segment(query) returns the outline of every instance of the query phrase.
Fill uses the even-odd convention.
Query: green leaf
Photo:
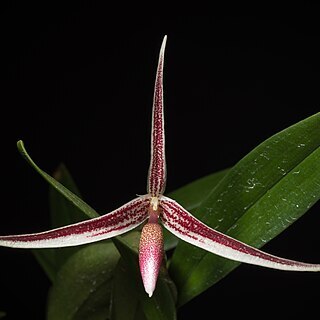
[[[216,186],[220,181],[227,173],[231,169],[226,169],[219,171],[196,180],[168,194],[169,198],[175,199],[179,203],[184,206],[184,208],[191,212],[200,206],[204,199],[206,199],[211,190],[216,187]]]
[[[99,216],[97,212],[87,204],[79,197],[65,187],[55,179],[39,168],[31,158],[27,152],[22,141],[21,140],[17,142],[17,146],[19,151],[29,164],[48,182],[53,188],[59,192],[75,206],[81,210],[88,218],[94,218]]]
[[[203,200],[207,197],[209,193],[218,183],[226,174],[230,169],[226,169],[214,173],[196,180],[168,194],[170,198],[174,199],[188,210],[192,212],[200,205]],[[179,239],[171,233],[165,229],[163,230],[164,238],[164,247],[165,251],[172,249],[176,247],[179,241]]]
[[[72,202],[68,201],[66,197],[56,190],[56,188],[50,185],[49,194],[49,198],[51,218],[51,224],[53,228],[63,226],[81,221],[89,218],[93,218],[99,216],[96,214],[89,216],[77,207],[72,204]],[[60,164],[53,174],[53,178],[60,183],[70,191],[74,193],[77,197],[82,198],[80,192],[71,175],[64,164]]]
[[[138,320],[137,313],[140,312],[141,319],[145,319],[144,313],[141,309],[136,287],[136,282],[135,273],[132,277],[132,272],[128,272],[128,266],[126,263],[125,259],[121,257],[115,270],[114,275],[114,281],[112,294],[111,311],[111,320]],[[140,236],[140,232],[133,232],[123,236],[127,238],[127,242],[123,243],[119,243],[126,248],[122,249],[129,251],[129,255],[132,255],[131,250],[137,251],[139,246]],[[130,242],[130,247],[126,245]]]
[[[136,291],[135,281],[133,281],[131,275],[128,271],[128,267],[125,262],[123,258],[120,258],[119,262],[115,270],[114,279],[114,284],[113,288],[112,297],[111,320],[138,320],[137,315],[139,308],[140,310],[140,317],[142,316],[144,320],[145,318],[144,314],[141,310],[139,300]]]
[[[54,228],[78,222],[89,218],[88,216],[71,202],[54,187],[50,183],[49,194],[49,202],[51,218],[51,226]],[[80,249],[78,247],[69,247],[71,248],[50,249],[33,250],[33,253],[51,281],[53,282],[59,269],[70,256]],[[80,198],[81,196],[79,191],[71,175],[65,166],[62,163],[56,170],[53,175],[56,181]]]
[[[119,254],[114,245],[110,242],[100,242],[98,243],[89,245],[79,250],[67,260],[67,261],[61,268],[58,273],[49,295],[48,304],[48,320],[63,320],[67,319],[78,320],[86,319],[101,320],[109,319],[109,313],[112,287],[113,273],[114,269],[118,262]]]
[[[79,191],[74,182],[70,174],[62,164],[55,173],[53,178],[37,166],[27,152],[22,141],[21,140],[16,143],[19,151],[30,165],[50,184],[50,203],[52,227],[56,227],[74,223],[89,218],[94,218],[99,216],[98,213],[81,199]],[[65,248],[61,249],[33,250],[34,255],[52,282],[54,280],[57,272],[66,259],[72,254],[77,251],[77,248]]]
[[[71,224],[88,219],[88,216],[81,210],[72,203],[64,196],[54,188],[50,184],[49,193],[49,200],[51,220],[51,226],[54,228]],[[81,199],[81,194],[72,177],[65,165],[61,164],[56,170],[53,175],[54,178]],[[72,254],[79,250],[79,246],[75,247],[64,248],[58,249],[54,249],[55,257],[55,262],[58,270]]]
[[[168,277],[166,268],[161,268],[155,292],[151,298],[145,293],[142,282],[139,269],[137,248],[139,241],[140,233],[132,233],[124,237],[118,237],[113,240],[120,253],[123,260],[119,264],[117,268],[114,286],[112,306],[112,319],[122,320],[123,319],[142,319],[137,317],[142,310],[146,319],[159,320],[165,320],[176,319],[175,296],[173,289],[173,283]],[[125,305],[128,305],[128,309],[123,310]],[[127,291],[127,294],[121,294]],[[134,312],[134,318],[133,316],[131,312]]]
[[[56,249],[33,249],[32,252],[38,262],[48,277],[51,281],[52,282],[54,281],[59,268],[56,259]]]
[[[286,129],[266,140],[236,164],[210,193],[197,209],[194,214],[206,224],[227,234],[256,247],[260,247],[285,229],[308,210],[320,197],[320,162],[319,156],[320,136],[319,132],[320,124],[320,112]],[[239,264],[232,261],[218,257],[203,250],[196,248],[181,241],[176,248],[170,267],[170,272],[180,292],[178,304],[182,305],[214,284],[225,276]]]

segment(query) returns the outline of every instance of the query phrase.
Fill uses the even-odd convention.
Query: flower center
[[[158,223],[159,211],[159,198],[157,197],[151,197],[149,211],[149,223]]]
[[[152,207],[153,211],[157,211],[158,210],[159,198],[157,197],[151,197],[150,203],[150,207]]]

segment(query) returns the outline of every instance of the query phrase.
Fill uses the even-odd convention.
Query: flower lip
[[[150,298],[155,290],[157,280],[163,257],[164,250],[163,247],[163,234],[162,227],[157,223],[151,223],[149,222],[143,227],[140,239],[139,252],[139,264],[142,278],[145,289]]]

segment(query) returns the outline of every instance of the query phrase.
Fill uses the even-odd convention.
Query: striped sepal
[[[153,196],[157,196],[164,193],[166,181],[166,172],[165,149],[164,119],[163,104],[163,73],[164,55],[166,40],[166,35],[163,40],[162,45],[160,50],[158,66],[156,77],[154,93],[153,109],[152,114],[152,121],[151,144],[151,157],[149,170],[148,177],[148,184],[147,188],[149,194]]]

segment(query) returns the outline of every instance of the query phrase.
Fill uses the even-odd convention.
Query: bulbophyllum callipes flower
[[[164,252],[162,226],[179,238],[185,241],[210,252],[232,260],[281,270],[304,271],[320,271],[320,264],[313,264],[290,260],[275,256],[264,252],[239,241],[209,227],[196,218],[175,201],[163,195],[166,183],[165,139],[164,124],[163,95],[163,72],[166,35],[161,45],[155,83],[152,117],[151,150],[151,157],[147,185],[147,194],[139,196],[115,210],[100,217],[39,233],[18,235],[0,236],[0,246],[19,248],[50,248],[74,246],[95,242],[117,236],[129,231],[146,222],[141,233],[139,252],[139,264],[143,283],[146,292],[151,297],[155,289],[159,271]]]

